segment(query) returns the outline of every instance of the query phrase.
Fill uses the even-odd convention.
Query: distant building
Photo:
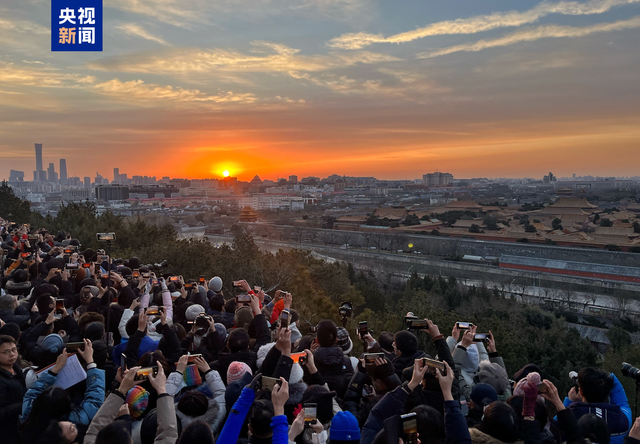
[[[295,175],[290,175],[289,178],[289,183],[297,183],[298,181],[298,177]]]
[[[58,176],[56,172],[55,171],[54,163],[49,163],[49,166],[47,171],[48,181],[51,182],[57,182],[58,180]]]
[[[98,200],[108,201],[112,201],[125,200],[129,199],[129,187],[121,185],[98,185],[95,189],[95,195]]]
[[[42,143],[35,143],[36,166],[36,170],[34,172],[34,181],[46,181],[46,174],[43,169],[42,152]]]
[[[190,188],[191,186],[191,180],[187,179],[182,179],[179,178],[175,179],[170,179],[169,184],[178,188]]]
[[[66,159],[60,159],[60,182],[62,183],[66,183],[68,178],[67,175],[67,170]]]
[[[239,219],[242,222],[256,222],[258,218],[258,215],[251,207],[247,206],[245,207],[244,207],[240,214]]]
[[[543,182],[546,183],[552,183],[556,182],[557,178],[554,176],[552,172],[549,172],[549,174],[544,176],[543,178]]]
[[[24,180],[24,172],[22,171],[14,170],[10,170],[9,182],[23,182]]]
[[[423,175],[422,181],[424,185],[433,186],[443,186],[450,185],[454,178],[452,174],[448,173],[434,172],[436,173],[430,173]]]
[[[91,188],[91,178],[86,176],[83,179],[85,189],[86,188]]]
[[[62,191],[61,196],[61,201],[77,201],[88,200],[91,196],[90,190],[85,188],[81,188],[77,189],[70,189]]]
[[[136,199],[159,198],[168,198],[180,196],[180,189],[172,185],[159,185],[133,185],[129,187],[129,198]]]
[[[114,181],[116,184],[120,183],[120,177],[119,168],[114,168]]]

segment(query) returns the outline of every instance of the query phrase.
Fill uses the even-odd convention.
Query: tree
[[[479,225],[475,224],[472,224],[468,231],[471,233],[480,233],[480,229]]]
[[[20,224],[31,222],[31,215],[30,202],[22,200],[15,195],[13,188],[9,186],[7,182],[3,181],[0,185],[0,217],[12,222]]]
[[[554,218],[552,222],[552,226],[553,230],[562,230],[563,228],[563,226],[561,224],[562,220],[558,218]]]
[[[631,337],[629,333],[620,327],[614,326],[607,331],[606,335],[609,340],[614,351],[620,351],[632,344]]]
[[[403,222],[402,222],[404,226],[420,225],[420,220],[418,216],[414,214],[408,214]]]
[[[638,221],[634,221],[632,225],[633,229],[634,229],[634,233],[640,233],[640,223]]]
[[[537,230],[534,226],[529,224],[530,225],[525,225],[525,232],[534,233],[538,232],[537,231]]]
[[[606,218],[602,218],[599,225],[602,227],[611,227],[613,226],[613,222],[610,219]]]

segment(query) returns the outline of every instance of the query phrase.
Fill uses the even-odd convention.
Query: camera
[[[625,362],[623,362],[621,371],[623,376],[629,377],[638,380],[636,381],[640,381],[640,369],[634,367],[630,364]]]
[[[569,374],[569,378],[570,378],[572,382],[572,386],[575,387],[576,392],[578,392],[579,388],[578,379],[578,373],[574,371],[571,371]]]
[[[339,312],[342,319],[350,318],[352,316],[353,306],[352,308],[352,303],[348,301],[343,301],[340,306],[339,308]]]
[[[106,241],[110,242],[116,240],[116,235],[113,231],[108,233],[97,233],[96,235],[97,241]]]
[[[168,264],[167,260],[161,261],[163,262],[152,264],[148,264],[140,267],[142,268],[146,268],[150,270],[160,270],[167,267],[169,265]]]

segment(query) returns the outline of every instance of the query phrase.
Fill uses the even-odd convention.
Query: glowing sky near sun
[[[355,0],[116,0],[105,2],[103,53],[51,53],[48,0],[32,0],[0,4],[0,179],[7,178],[11,169],[23,170],[29,180],[35,165],[33,143],[43,143],[45,166],[66,157],[69,175],[112,177],[113,166],[128,174],[199,178],[223,176],[224,171],[247,181],[257,174],[264,178],[338,174],[413,179],[435,170],[451,172],[456,177],[541,177],[549,171],[559,175],[640,176],[640,90],[639,73],[640,0],[543,1],[519,0],[437,2],[430,0],[385,1]]]

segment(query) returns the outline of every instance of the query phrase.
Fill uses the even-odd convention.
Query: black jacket
[[[397,375],[404,381],[402,377],[403,372],[404,368],[413,367],[415,359],[422,358],[428,356],[422,351],[418,350],[417,352],[410,356],[398,356],[393,360],[393,364],[395,368]]]
[[[350,359],[343,354],[343,349],[336,347],[321,347],[315,350],[314,355],[315,364],[319,372],[323,379],[328,385],[330,389],[336,391],[340,397],[342,397],[354,372]]]
[[[11,443],[17,430],[19,422],[19,416],[22,411],[22,405],[23,397],[27,390],[25,384],[24,377],[20,365],[16,362],[13,366],[14,375],[4,369],[0,368],[0,404],[2,412],[0,415],[0,428],[2,435],[1,441]]]
[[[28,323],[31,318],[29,311],[24,306],[20,305],[14,310],[10,309],[0,311],[0,318],[6,323],[14,323],[18,325],[23,329],[27,326]]]

